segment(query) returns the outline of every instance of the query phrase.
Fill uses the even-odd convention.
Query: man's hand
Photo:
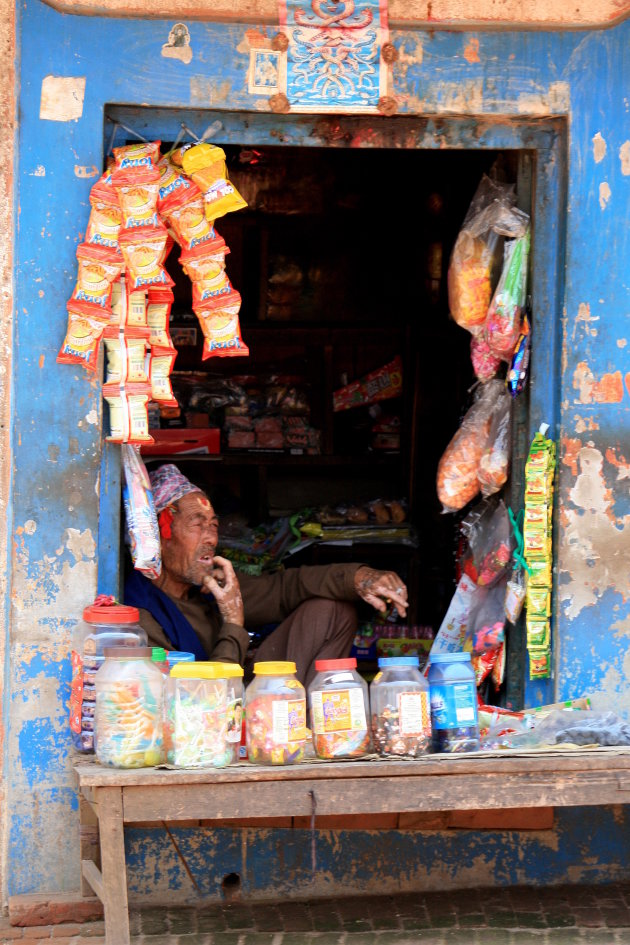
[[[406,586],[396,573],[389,571],[379,571],[362,565],[356,572],[354,582],[356,592],[364,600],[379,611],[386,612],[389,603],[394,605],[400,617],[405,617],[408,605]]]
[[[202,588],[203,592],[212,594],[216,600],[219,611],[224,621],[244,627],[244,610],[240,586],[232,564],[229,560],[216,555],[213,560],[213,573],[204,578]]]

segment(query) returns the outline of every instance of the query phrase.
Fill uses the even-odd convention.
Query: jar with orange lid
[[[297,678],[295,662],[286,661],[271,661],[254,663],[254,677],[245,692],[245,707],[246,741],[249,760],[253,763],[279,765],[295,763],[304,757],[306,737],[306,694],[304,688]]]
[[[92,753],[94,749],[95,678],[97,671],[103,663],[105,646],[144,646],[148,642],[146,633],[139,623],[139,612],[136,607],[120,604],[112,596],[100,595],[83,612],[82,619],[75,628],[71,650],[72,678],[70,705],[70,724],[75,748],[84,753]]]
[[[326,759],[361,756],[370,750],[370,734],[368,724],[368,685],[356,670],[357,663],[355,658],[342,659],[316,660],[315,667],[317,674],[309,686],[309,701],[314,749],[318,757]]]

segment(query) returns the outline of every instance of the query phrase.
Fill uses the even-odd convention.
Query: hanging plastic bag
[[[484,335],[493,354],[505,361],[511,363],[520,332],[523,313],[525,307],[527,288],[527,275],[530,241],[530,231],[528,225],[524,235],[506,244],[505,257],[500,278],[489,307],[484,328]]]
[[[454,512],[460,510],[480,492],[480,485],[478,477],[480,461],[488,441],[493,413],[504,391],[504,383],[496,378],[477,388],[474,402],[467,412],[458,430],[449,443],[438,464],[437,477],[437,493],[445,512]]]
[[[507,389],[512,397],[516,397],[525,387],[527,381],[531,346],[531,326],[527,313],[524,313],[520,333],[514,351],[506,380]]]
[[[159,529],[149,477],[138,448],[133,445],[122,443],[121,450],[124,479],[122,491],[126,522],[126,540],[129,547],[134,567],[153,580],[161,575],[161,549]]]
[[[459,652],[463,651],[465,642],[470,635],[470,622],[487,592],[484,588],[480,588],[467,576],[463,575],[460,579],[446,614],[431,647],[430,656],[439,653]]]
[[[506,573],[512,557],[511,525],[506,507],[502,500],[490,499],[479,502],[461,523],[462,532],[467,541],[467,548],[463,558],[462,567],[464,573],[480,587],[490,587],[496,584]]]
[[[506,584],[504,604],[506,618],[510,623],[515,624],[521,614],[526,594],[526,586],[525,573],[522,568],[516,568],[513,572],[511,577]]]
[[[447,277],[449,305],[451,316],[459,325],[475,334],[480,334],[487,315],[502,256],[502,236],[512,237],[522,235],[520,211],[514,209],[515,198],[512,185],[501,184],[484,175],[472,200],[455,243],[451,256]]]
[[[488,590],[487,594],[480,599],[479,606],[471,617],[469,628],[472,644],[472,653],[476,656],[497,649],[505,641],[505,615],[504,602],[507,577],[505,576]]]
[[[486,497],[498,492],[506,482],[508,477],[511,443],[511,400],[507,391],[503,390],[492,417],[490,432],[487,445],[480,459],[478,476],[482,495]]]

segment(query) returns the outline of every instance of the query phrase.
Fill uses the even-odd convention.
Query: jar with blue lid
[[[381,756],[406,757],[418,757],[431,751],[431,729],[429,685],[419,669],[419,660],[417,656],[378,658],[378,672],[370,684],[370,704],[374,747]]]
[[[470,752],[479,750],[479,729],[478,725],[476,680],[469,652],[431,654],[428,676],[430,692],[433,750],[440,753],[449,752]]]

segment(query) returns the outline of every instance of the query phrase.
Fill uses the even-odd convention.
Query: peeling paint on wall
[[[624,395],[622,375],[620,371],[604,374],[597,380],[587,363],[583,361],[577,364],[573,376],[573,388],[579,391],[578,397],[574,399],[574,403],[588,404],[593,403],[607,404],[620,403]]]
[[[43,120],[63,122],[75,121],[82,117],[86,81],[86,77],[72,77],[47,75],[42,81],[39,117]]]
[[[599,131],[593,137],[592,141],[593,143],[593,152],[595,163],[600,163],[605,157],[607,148],[605,139],[604,139]]]
[[[603,211],[606,208],[609,202],[612,195],[609,183],[605,181],[600,183],[599,188],[599,201],[600,207]]]
[[[619,150],[619,154],[621,166],[621,171],[622,175],[626,176],[630,175],[630,141],[626,140],[621,146]]]

